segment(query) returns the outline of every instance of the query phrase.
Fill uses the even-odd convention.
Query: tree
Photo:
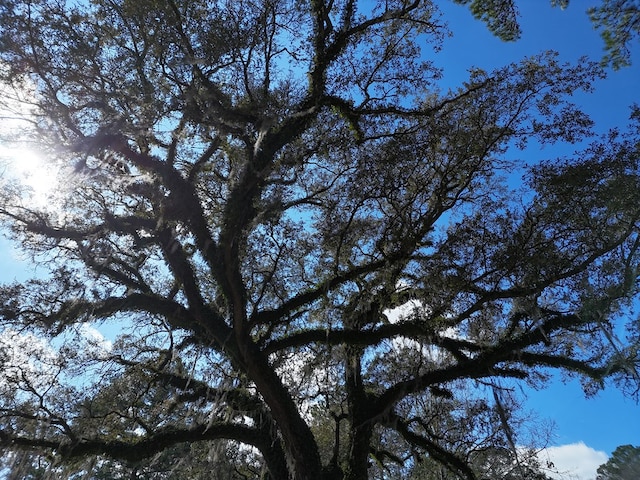
[[[636,447],[631,445],[623,445],[616,448],[611,457],[607,462],[599,467],[597,471],[597,480],[622,480],[638,478],[640,474],[640,447]]]
[[[414,458],[434,459],[461,478],[477,478],[460,446],[487,440],[514,453],[517,437],[506,396],[511,382],[541,383],[547,368],[563,369],[596,387],[607,377],[632,381],[638,359],[633,344],[621,344],[612,334],[617,312],[637,293],[639,205],[637,119],[628,132],[593,139],[590,120],[569,98],[603,74],[597,64],[562,65],[553,54],[544,54],[489,72],[473,69],[464,85],[443,93],[438,88],[439,71],[426,59],[447,33],[433,2],[400,0],[380,2],[280,0],[217,2],[202,0],[99,0],[78,4],[45,0],[0,1],[0,79],[9,103],[12,91],[30,109],[21,135],[46,154],[47,162],[60,168],[65,181],[46,206],[34,202],[18,184],[1,190],[0,217],[22,249],[51,274],[0,289],[3,375],[0,384],[0,444],[5,450],[49,457],[52,468],[75,465],[84,476],[107,462],[136,470],[155,457],[170,466],[179,452],[231,447],[227,459],[250,456],[251,475],[277,479],[366,479],[410,470]],[[505,179],[518,165],[511,155],[528,142],[573,142],[590,137],[593,144],[574,157],[530,166],[519,196]],[[113,345],[93,333],[100,324],[119,332]],[[465,417],[474,427],[453,436],[448,426]],[[33,345],[27,360],[13,347],[18,343]],[[207,453],[192,453],[194,466]]]
[[[594,23],[601,31],[607,53],[603,60],[616,68],[630,65],[631,44],[640,33],[640,3],[636,0],[605,0],[601,4],[590,8],[589,15]]]
[[[517,458],[510,449],[494,448],[476,453],[472,460],[471,466],[480,479],[494,479],[498,478],[506,480],[551,480],[544,472],[545,468],[538,459],[535,451],[518,452]],[[409,478],[413,480],[457,480],[457,476],[430,459],[417,464]],[[551,466],[546,470],[551,470]]]

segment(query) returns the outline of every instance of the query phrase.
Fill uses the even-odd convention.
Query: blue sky
[[[522,38],[514,42],[504,42],[493,36],[482,23],[474,19],[467,8],[450,2],[440,2],[454,37],[446,39],[443,50],[436,58],[438,63],[444,67],[445,80],[455,82],[465,78],[467,69],[472,66],[490,69],[548,50],[556,50],[562,60],[574,62],[584,55],[599,61],[604,51],[604,44],[585,12],[589,5],[596,5],[600,2],[573,1],[567,9],[552,8],[549,1],[524,0],[519,2],[523,33]],[[635,45],[632,66],[616,71],[609,69],[607,79],[595,83],[596,93],[579,97],[585,109],[597,123],[602,131],[615,126],[624,126],[628,117],[630,104],[640,101],[638,90],[640,83],[640,38]]]
[[[449,2],[441,2],[454,36],[447,40],[436,61],[445,68],[444,81],[456,83],[465,78],[465,71],[471,66],[478,66],[487,70],[547,50],[556,50],[564,61],[575,61],[585,55],[599,61],[603,53],[603,42],[586,15],[587,6],[598,3],[573,0],[567,9],[552,8],[549,1],[524,0],[519,3],[522,16],[523,36],[518,42],[506,43],[492,36],[481,22],[475,21],[467,9]],[[611,386],[593,398],[585,399],[579,382],[561,383],[559,375],[547,390],[536,392],[528,391],[527,407],[537,411],[541,417],[550,419],[556,425],[552,445],[577,444],[578,448],[569,452],[570,456],[595,455],[590,449],[605,452],[608,456],[620,444],[640,445],[640,406]],[[596,123],[596,128],[600,133],[617,126],[624,128],[628,122],[630,104],[640,101],[640,40],[633,51],[632,66],[616,71],[608,70],[608,77],[594,85],[595,93],[576,97]],[[526,158],[532,161],[573,152],[576,146],[560,146],[555,150],[547,147],[543,152],[527,151]],[[595,476],[595,467],[603,459],[591,459],[594,466],[588,467],[589,458],[573,458],[574,463],[581,462],[585,469],[574,472],[579,480],[587,480]],[[580,441],[590,448],[582,448]]]

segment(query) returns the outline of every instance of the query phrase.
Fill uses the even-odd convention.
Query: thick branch
[[[461,475],[470,480],[476,480],[476,476],[466,462],[428,438],[412,431],[406,422],[396,415],[391,415],[385,425],[394,429],[410,444],[418,446],[422,448],[432,457],[448,467],[451,471]]]
[[[286,301],[278,309],[257,312],[252,319],[252,324],[257,325],[266,325],[271,323],[280,321],[290,315],[303,306],[310,304],[326,295],[329,291],[364,274],[373,272],[383,267],[388,263],[388,258],[365,264],[334,276],[324,281],[314,288],[293,297]]]
[[[83,440],[71,443],[67,443],[58,439],[47,439],[28,437],[11,433],[0,429],[0,446],[24,449],[51,450],[56,452],[66,459],[80,458],[95,455],[103,455],[111,458],[135,462],[148,458],[176,444],[187,442],[196,442],[220,439],[231,439],[253,446],[268,453],[274,450],[271,446],[271,439],[266,437],[260,430],[243,425],[222,423],[208,425],[201,425],[188,429],[166,428],[142,439],[135,437],[129,441],[123,440]]]

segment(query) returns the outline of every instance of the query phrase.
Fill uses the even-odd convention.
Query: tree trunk
[[[283,445],[289,465],[289,479],[294,480],[316,480],[321,476],[322,466],[319,451],[315,438],[309,427],[300,414],[288,391],[263,355],[254,345],[251,345],[243,351],[252,353],[245,355],[245,364],[248,375],[255,383],[258,390],[269,407],[274,420],[280,429]],[[273,441],[278,441],[275,437]]]
[[[345,480],[368,480],[368,460],[372,428],[367,416],[368,409],[367,400],[361,376],[361,363],[362,349],[358,347],[349,347],[347,351],[347,360],[345,370],[350,424],[349,461],[344,477]]]

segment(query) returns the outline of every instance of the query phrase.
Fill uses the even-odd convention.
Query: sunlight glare
[[[32,202],[41,207],[46,205],[49,201],[51,196],[54,192],[57,184],[57,173],[56,169],[46,165],[46,163],[38,153],[27,147],[11,146],[13,147],[0,146],[0,157],[5,168],[4,176],[6,181],[14,181],[25,188],[22,193]]]
[[[58,170],[53,166],[53,162],[46,162],[43,152],[38,152],[28,140],[33,134],[33,121],[35,117],[35,108],[32,100],[34,93],[27,79],[26,80],[18,86],[0,85],[0,184],[4,189],[8,185],[17,185],[20,197],[24,200],[28,200],[30,205],[39,208],[49,206],[58,185]]]

